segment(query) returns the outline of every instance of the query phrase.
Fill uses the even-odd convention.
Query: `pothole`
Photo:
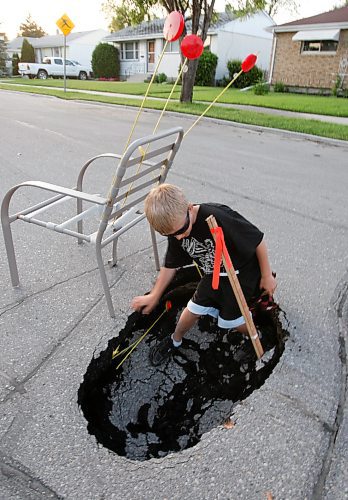
[[[107,349],[90,363],[78,393],[78,402],[88,423],[88,432],[95,436],[98,442],[121,456],[140,461],[156,458],[191,447],[198,443],[202,435],[222,423],[232,414],[234,405],[260,387],[269,376],[282,354],[287,333],[283,326],[287,320],[279,308],[267,312],[258,307],[254,311],[254,320],[261,334],[261,342],[266,353],[263,360],[256,362],[249,341],[243,340],[241,335],[233,331],[220,329],[214,320],[207,316],[200,319],[197,325],[187,334],[188,346],[159,367],[153,367],[149,360],[149,349],[163,337],[173,332],[178,316],[191,297],[197,285],[195,270],[185,269],[178,272],[170,290],[166,292],[159,306],[148,317],[135,312],[130,316],[125,327],[118,336],[109,341]],[[159,317],[160,319],[118,369],[123,355],[112,358],[117,346],[121,352],[142,336]],[[166,300],[171,300],[172,308],[164,313]]]

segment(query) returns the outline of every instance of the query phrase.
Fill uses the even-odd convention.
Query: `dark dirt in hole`
[[[156,458],[194,446],[204,433],[220,424],[231,415],[235,403],[245,398],[264,383],[277,363],[284,349],[284,343],[287,333],[282,327],[285,317],[280,309],[265,312],[255,309],[254,320],[261,334],[261,342],[266,353],[265,360],[256,363],[253,355],[244,357],[244,353],[250,353],[250,341],[243,340],[241,335],[233,331],[220,329],[214,320],[207,316],[200,319],[196,327],[187,334],[188,348],[179,350],[175,356],[160,367],[152,367],[148,358],[150,348],[160,339],[173,332],[179,314],[193,294],[197,284],[197,272],[192,268],[179,271],[175,280],[154,312],[149,316],[133,313],[119,336],[109,341],[107,349],[96,359],[92,359],[78,393],[78,402],[88,422],[88,431],[95,436],[98,442],[122,456],[136,460]],[[112,360],[112,353],[118,345],[122,350],[140,337],[153,323],[165,309],[165,300],[172,300],[172,309],[165,314],[120,368],[116,369],[122,357]]]

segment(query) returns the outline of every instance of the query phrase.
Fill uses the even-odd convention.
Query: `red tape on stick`
[[[254,54],[249,54],[244,60],[241,65],[243,72],[249,72],[255,65],[257,60],[257,56]]]
[[[213,274],[212,283],[212,289],[217,290],[219,286],[220,271],[222,258],[222,254],[224,256],[228,269],[232,268],[232,263],[228,254],[224,239],[224,235],[221,227],[211,228],[211,233],[215,235],[215,254]]]
[[[201,38],[194,34],[185,36],[181,43],[181,50],[183,55],[187,58],[191,60],[196,59],[200,57],[202,53],[204,48],[204,44]]]
[[[163,34],[165,39],[169,42],[173,42],[179,39],[183,31],[184,27],[184,18],[181,13],[177,11],[172,11],[167,17],[164,25]]]

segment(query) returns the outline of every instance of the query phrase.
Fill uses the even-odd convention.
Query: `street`
[[[96,443],[77,404],[77,393],[91,358],[106,348],[108,341],[117,335],[129,316],[131,297],[149,291],[156,275],[149,232],[144,222],[120,238],[118,267],[107,271],[117,316],[111,320],[102,291],[93,250],[86,245],[77,246],[75,239],[17,221],[13,227],[21,289],[12,289],[2,234],[0,240],[0,271],[2,295],[0,302],[0,499],[55,498],[78,499],[266,499],[269,492],[275,500],[313,498],[342,499],[348,496],[347,320],[348,262],[347,143],[311,138],[279,131],[254,129],[207,119],[201,121],[185,139],[166,180],[183,188],[192,202],[218,202],[228,204],[264,231],[271,262],[279,280],[276,298],[287,319],[288,338],[282,357],[265,384],[234,408],[233,417],[236,424],[231,430],[220,426],[206,433],[195,447],[162,458],[139,462],[118,456]],[[40,180],[73,188],[80,168],[92,156],[106,152],[122,154],[137,109],[60,100],[48,97],[1,91],[0,198],[13,186],[27,180]],[[86,182],[91,193],[107,194],[115,165],[109,163],[107,168],[89,172]],[[12,211],[41,201],[39,192],[26,187],[15,195]],[[143,112],[133,138],[151,134],[159,115],[153,111]],[[194,117],[165,114],[160,130],[180,125],[187,131]],[[159,237],[159,246],[163,255],[166,243]]]

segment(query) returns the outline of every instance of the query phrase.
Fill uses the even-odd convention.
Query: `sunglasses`
[[[173,233],[167,235],[165,236],[169,236],[174,237],[182,234],[186,232],[189,227],[190,223],[189,209],[187,212],[185,222],[183,226],[180,229]]]

